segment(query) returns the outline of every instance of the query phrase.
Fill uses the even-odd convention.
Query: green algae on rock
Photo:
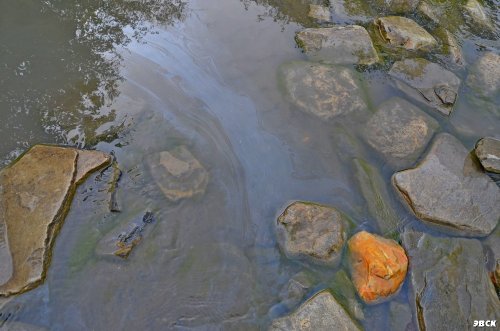
[[[379,61],[379,58],[368,33],[365,28],[357,25],[351,25],[347,26],[337,26],[325,28],[308,28],[297,33],[296,38],[297,42],[310,59],[332,64],[355,64],[370,65]]]
[[[36,286],[43,281],[50,261],[52,247],[56,236],[64,220],[77,185],[77,181],[81,181],[89,172],[107,165],[112,159],[108,156],[100,152],[88,151],[80,151],[75,149],[55,146],[35,145],[14,163],[0,172],[0,184],[1,188],[0,205],[0,222],[6,223],[9,250],[12,258],[12,275],[7,281],[0,284],[0,296],[6,296],[26,291]]]
[[[414,21],[405,17],[395,16],[388,16],[375,19],[375,23],[382,38],[391,46],[401,48],[412,51],[420,50],[421,51],[430,51],[438,45],[434,37],[428,33],[425,29],[420,26]]]

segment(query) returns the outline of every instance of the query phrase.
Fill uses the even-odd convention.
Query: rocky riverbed
[[[24,144],[23,153],[13,153],[0,171],[0,330],[129,329],[263,330],[472,330],[475,320],[499,320],[500,314],[500,60],[500,26],[497,0],[439,1],[427,0],[247,1],[237,10],[231,0],[224,0],[225,11],[239,13],[234,32],[216,22],[232,18],[216,5],[193,1],[201,10],[173,33],[163,31],[136,42],[125,54],[123,95],[115,102],[125,110],[104,128],[116,130],[116,135],[100,134],[84,143],[69,139],[59,144]],[[235,35],[246,35],[245,42],[224,43]],[[259,19],[248,18],[255,2]],[[257,30],[268,15],[273,20]],[[254,42],[255,54],[248,52]]]

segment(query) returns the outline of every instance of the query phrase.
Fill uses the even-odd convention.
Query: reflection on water
[[[103,139],[115,139],[117,129],[97,135],[96,130],[104,123],[114,120],[116,111],[109,107],[119,92],[117,88],[121,79],[120,68],[121,57],[117,49],[129,43],[131,39],[140,39],[155,25],[168,25],[185,17],[185,3],[181,0],[156,0],[134,1],[123,0],[110,2],[96,1],[17,1],[1,0],[0,25],[2,32],[0,39],[0,112],[2,119],[0,123],[0,159],[13,158],[7,154],[17,148],[24,149],[35,142],[46,141],[55,141],[81,145],[94,144]]]
[[[366,161],[388,183],[394,169],[359,140],[373,109],[391,96],[407,97],[394,87],[383,70],[360,73],[370,110],[334,123],[325,123],[294,108],[284,97],[277,80],[277,69],[285,62],[305,59],[295,46],[294,35],[304,25],[312,25],[307,16],[309,1],[247,0],[192,0],[187,4],[169,1],[61,2],[5,4],[0,23],[13,29],[0,36],[3,57],[1,110],[6,119],[0,123],[1,156],[37,141],[64,141],[90,145],[115,154],[123,174],[116,191],[121,213],[108,212],[110,170],[94,175],[79,190],[55,246],[53,259],[45,284],[12,300],[1,311],[10,323],[23,322],[58,330],[264,330],[272,319],[294,308],[279,304],[280,293],[292,276],[306,270],[315,280],[309,294],[329,286],[360,306],[349,287],[334,283],[332,276],[336,271],[339,279],[345,271],[344,264],[337,270],[313,268],[285,259],[277,248],[274,232],[275,217],[289,200],[301,199],[337,206],[350,216],[358,229],[376,230],[377,226],[365,203],[353,167],[353,158]],[[145,162],[153,155],[183,145],[188,149],[211,175],[204,195],[174,203],[164,197]],[[464,91],[450,120],[438,116],[432,110],[419,105],[439,122],[443,131],[453,132],[470,147],[480,135],[497,133],[500,121],[496,112],[469,106],[474,102]],[[150,210],[157,219],[126,262],[99,253],[99,242],[111,231]],[[388,330],[388,305],[362,306],[363,325],[372,330]],[[494,49],[497,41],[473,36],[461,39],[468,64],[474,62],[484,48]],[[386,190],[399,218],[406,223],[415,221],[387,186]],[[356,10],[364,1],[345,1],[351,5],[343,12],[361,16],[367,13]],[[407,302],[405,286],[396,301]],[[457,73],[463,81],[467,73],[465,68]],[[344,22],[340,15],[333,19]]]

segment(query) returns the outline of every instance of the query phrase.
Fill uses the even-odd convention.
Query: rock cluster
[[[7,296],[28,290],[36,286],[43,280],[49,264],[53,244],[70,205],[78,183],[82,182],[88,174],[111,163],[111,157],[104,153],[96,151],[85,151],[57,146],[37,145],[29,150],[17,161],[0,172],[0,253],[2,268],[0,268],[0,296]]]

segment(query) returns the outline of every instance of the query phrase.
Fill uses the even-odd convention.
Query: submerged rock
[[[324,120],[329,120],[341,115],[368,110],[365,101],[362,96],[363,94],[359,81],[352,70],[344,67],[326,65],[302,61],[294,61],[283,65],[280,69],[284,85],[289,98],[295,105],[305,112],[316,116]]]
[[[346,236],[346,230],[347,226],[346,221],[341,213],[334,208],[312,203],[298,202],[294,202],[286,208],[284,212],[278,217],[277,224],[277,238],[280,245],[286,255],[290,258],[306,259],[312,262],[325,265],[337,265],[340,260]]]
[[[314,19],[320,23],[326,23],[331,22],[331,16],[329,8],[325,6],[320,5],[310,4],[308,16]]]
[[[362,194],[371,216],[376,220],[379,230],[385,235],[389,235],[395,233],[400,225],[400,221],[396,212],[393,206],[391,198],[387,189],[386,183],[376,167],[361,159],[353,159],[354,167],[357,181]]]
[[[477,0],[468,0],[463,7],[465,14],[465,18],[471,29],[474,33],[488,37],[494,37],[495,27],[486,10]]]
[[[417,331],[413,326],[413,321],[412,312],[410,307],[407,302],[402,303],[395,301],[391,301],[389,305],[389,320],[390,330]]]
[[[396,13],[402,14],[403,13],[410,13],[414,11],[419,3],[420,0],[375,0],[374,3],[378,9],[385,12]]]
[[[483,138],[476,143],[475,152],[484,169],[491,172],[500,173],[500,140],[492,138]]]
[[[449,115],[453,109],[457,97],[458,91],[461,81],[456,75],[436,64],[421,58],[409,59],[395,62],[388,74],[395,78],[399,88],[415,99],[428,104],[445,115]]]
[[[7,229],[8,247],[11,255],[12,267],[10,272],[8,267],[1,274],[3,281],[0,285],[0,296],[6,296],[28,290],[39,284],[43,279],[50,261],[51,251],[56,235],[61,227],[72,200],[76,187],[77,182],[83,180],[89,172],[109,164],[112,158],[100,152],[84,151],[54,146],[36,145],[27,152],[17,161],[0,172],[0,224],[5,224]],[[4,244],[2,254],[6,252]],[[12,277],[6,277],[10,273]]]
[[[365,316],[364,315],[363,307],[360,301],[358,300],[355,287],[345,270],[340,270],[332,277],[332,281],[328,283],[329,288],[339,304],[340,304],[346,309],[349,314],[358,320],[364,320]]]
[[[431,139],[435,131],[439,126],[437,121],[415,106],[401,98],[395,97],[381,104],[376,112],[367,123],[365,134],[366,139],[370,146],[385,156],[385,157],[392,165],[400,167],[405,167],[413,164],[421,154]]]
[[[393,177],[393,182],[398,191],[418,218],[430,225],[434,225],[443,231],[454,234],[466,236],[486,236],[492,232],[497,225],[500,215],[500,189],[491,178],[480,169],[466,149],[456,138],[448,134],[440,134],[435,140],[432,147],[424,159],[416,168],[398,172]]]
[[[349,261],[353,282],[361,299],[368,303],[379,303],[385,301],[398,292],[406,276],[408,265],[408,259],[403,248],[397,244],[394,240],[387,239],[365,231],[361,231],[354,235],[348,242]]]
[[[269,328],[270,331],[278,330],[283,331],[303,331],[308,330],[312,331],[323,330],[332,330],[359,331],[360,329],[343,308],[328,291],[321,291],[313,296],[298,308],[295,312],[290,315],[274,320]]]
[[[480,96],[486,98],[494,98],[500,96],[500,55],[491,52],[487,52],[478,60],[474,64],[471,69],[466,81],[468,86],[469,86]]]
[[[407,50],[414,51],[419,50],[424,51],[428,51],[437,46],[437,42],[432,35],[431,35],[424,29],[412,20],[404,17],[396,16],[389,16],[387,17],[382,17],[375,20],[375,23],[382,38],[390,45],[396,47],[403,48]]]
[[[144,232],[149,225],[154,222],[154,215],[150,212],[146,212],[146,213],[130,222],[128,222],[117,229],[112,231],[101,240],[98,245],[96,250],[98,255],[107,256],[116,256],[126,259],[132,251],[143,239]]]
[[[348,26],[338,26],[326,28],[312,28],[306,29],[297,33],[296,38],[298,44],[312,60],[317,60],[333,64],[357,64],[370,65],[379,61],[377,53],[373,45],[370,36],[364,27],[354,25]]]
[[[279,297],[281,301],[281,304],[285,305],[289,310],[297,305],[298,305],[313,286],[313,281],[307,273],[303,272],[300,272],[294,275],[280,292]]]
[[[493,285],[490,281],[484,263],[483,250],[480,241],[473,239],[436,237],[429,234],[407,230],[403,235],[403,244],[408,253],[411,262],[410,275],[410,302],[420,330],[467,330],[472,329],[472,320],[498,320],[500,316],[500,302],[495,293]]]
[[[205,192],[209,179],[208,173],[200,163],[185,146],[180,146],[168,151],[164,151],[153,155],[148,158],[148,162],[151,173],[157,184],[165,196],[172,201],[177,201],[184,198],[190,198],[196,195],[201,195]]]
[[[433,32],[441,39],[442,45],[442,51],[446,56],[448,62],[455,66],[462,67],[466,64],[462,50],[460,45],[455,37],[452,33],[447,30],[443,28],[438,28]]]

